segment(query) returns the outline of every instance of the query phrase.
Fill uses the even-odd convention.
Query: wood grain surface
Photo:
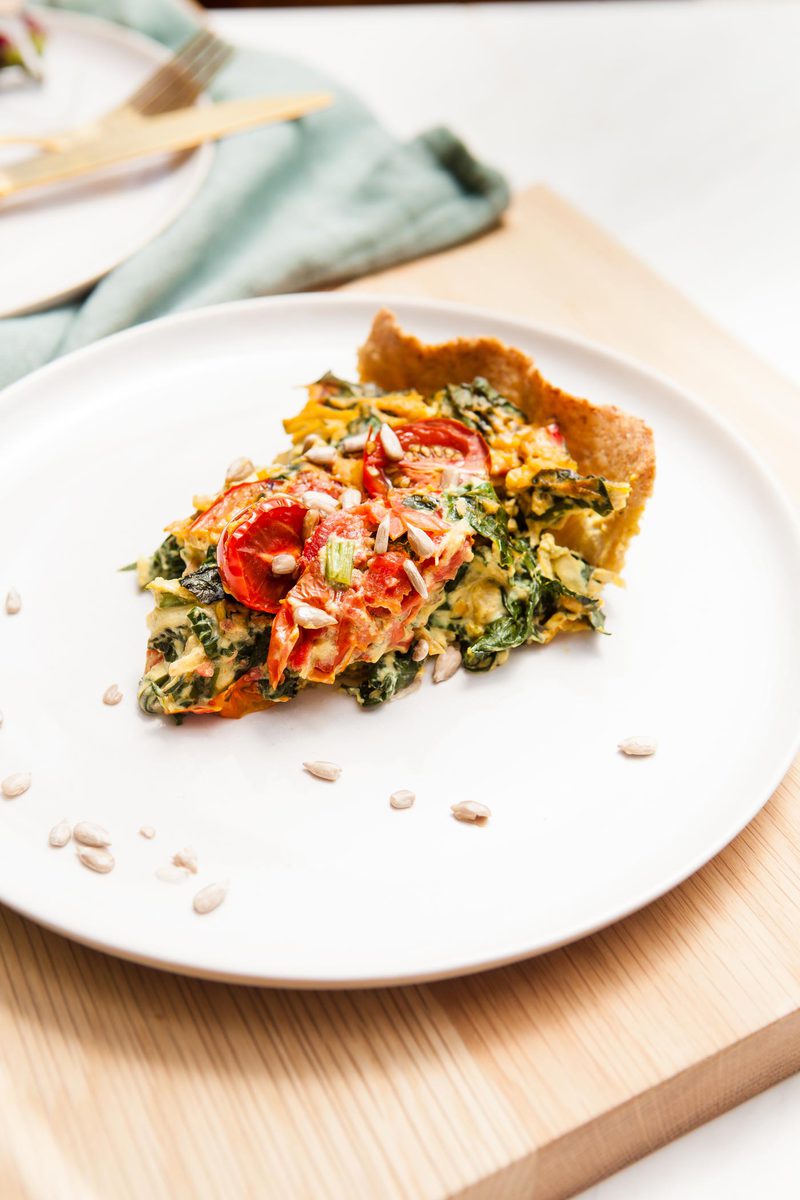
[[[120,962],[40,929],[4,908],[0,914],[0,1197],[51,1200],[206,1197],[335,1200],[550,1200],[573,1192],[800,1068],[800,777],[796,764],[766,808],[739,838],[702,871],[657,903],[600,934],[527,963],[463,979],[418,987],[333,993],[278,991],[203,983]],[[504,227],[475,243],[352,286],[455,298],[580,331],[662,370],[738,423],[795,492],[800,395],[572,209],[542,188],[519,197]]]

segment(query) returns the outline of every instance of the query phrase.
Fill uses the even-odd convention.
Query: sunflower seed
[[[74,826],[73,835],[77,843],[90,847],[103,848],[111,845],[111,838],[107,831],[98,825],[90,822],[83,821]]]
[[[120,703],[123,697],[122,693],[116,684],[111,684],[103,694],[102,699],[104,704],[110,706],[114,706]]]
[[[18,797],[28,790],[31,784],[31,773],[16,773],[5,778],[0,785],[3,795],[9,799]]]
[[[228,483],[237,482],[245,479],[254,472],[255,468],[253,462],[247,458],[239,457],[230,463],[226,471],[225,482]]]
[[[429,594],[427,586],[417,567],[411,559],[406,559],[403,564],[403,568],[406,575],[413,588],[420,596],[424,600],[428,599]]]
[[[65,817],[53,827],[50,831],[48,839],[50,846],[59,848],[64,846],[70,841],[72,834],[71,828]]]
[[[197,874],[198,870],[198,863],[196,853],[191,847],[186,847],[173,855],[172,860],[172,864],[177,867],[186,869],[193,874]]]
[[[386,422],[381,425],[379,436],[382,446],[387,458],[394,461],[399,461],[403,456],[403,450],[399,439],[394,431]]]
[[[295,622],[302,628],[309,629],[318,629],[338,625],[337,619],[321,609],[307,604],[299,604],[294,609]]]
[[[273,558],[271,564],[271,573],[276,576],[293,574],[297,567],[297,561],[295,557],[288,553],[280,553]]]
[[[152,826],[144,825],[138,831],[140,836],[148,840],[154,839],[156,833],[155,829]]]
[[[384,554],[388,549],[391,517],[388,513],[380,522],[376,531],[374,548],[376,554]]]
[[[436,658],[433,673],[433,683],[440,683],[448,680],[461,668],[462,658],[461,653],[457,646],[449,645],[442,654]]]
[[[312,489],[303,493],[302,500],[308,509],[318,510],[319,512],[330,513],[334,511],[338,508],[338,501],[335,497],[331,496],[326,493]]]
[[[1,710],[0,713],[0,727],[2,727],[4,720],[4,716]]]
[[[109,873],[114,867],[115,861],[112,855],[105,849],[92,846],[80,846],[77,852],[77,857],[84,866],[98,873]]]
[[[328,781],[334,781],[338,779],[342,772],[342,768],[336,764],[328,761],[319,760],[319,761],[302,762],[303,767],[307,772],[316,777]]]
[[[301,452],[304,454],[312,445],[323,443],[324,439],[317,433],[309,433],[304,439],[301,448]]]
[[[315,465],[324,466],[328,466],[332,465],[336,457],[336,452],[334,448],[323,442],[312,446],[303,454],[307,461]]]
[[[160,867],[154,872],[157,879],[163,882],[176,884],[184,882],[190,878],[191,873],[186,867],[178,867],[172,864]]]
[[[432,556],[436,549],[435,544],[428,534],[414,525],[409,525],[407,529],[408,541],[413,551],[419,558],[424,559]]]
[[[655,738],[639,735],[626,738],[618,744],[618,749],[624,754],[630,756],[648,756],[654,754],[657,748],[657,743]]]
[[[488,820],[491,815],[490,809],[484,804],[472,800],[460,802],[451,806],[451,811],[454,817],[460,821],[476,823],[483,823]]]
[[[209,913],[218,907],[226,897],[229,884],[225,883],[216,883],[208,885],[195,894],[193,901],[194,911],[202,915]]]
[[[429,651],[429,647],[427,642],[419,639],[414,645],[412,652],[412,660],[416,662],[422,662],[428,657]]]
[[[13,586],[8,592],[6,597],[5,604],[6,613],[10,615],[15,615],[20,611],[22,602],[20,594]]]
[[[369,437],[369,430],[362,433],[354,434],[346,437],[340,441],[338,448],[340,452],[345,455],[354,455],[363,452]]]
[[[303,521],[302,534],[304,541],[307,541],[312,535],[321,518],[320,512],[314,509],[309,509],[306,513]]]
[[[343,510],[348,510],[356,506],[361,503],[361,492],[356,488],[348,488],[340,495],[340,505]]]
[[[406,789],[401,789],[391,794],[390,799],[390,806],[396,809],[409,809],[414,803],[416,798],[414,793]]]

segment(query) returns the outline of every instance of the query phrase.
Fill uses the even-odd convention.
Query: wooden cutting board
[[[766,808],[737,840],[695,877],[649,908],[602,933],[536,960],[470,978],[411,988],[329,993],[258,990],[184,979],[114,960],[43,931],[4,908],[0,915],[0,1196],[30,1200],[204,1197],[330,1200],[508,1200],[565,1197],[798,1069],[800,1058],[800,773],[796,764]],[[502,229],[476,242],[354,285],[468,301],[575,330],[658,368],[732,418],[796,491],[800,393],[720,331],[681,297],[553,194],[539,187],[519,197]]]

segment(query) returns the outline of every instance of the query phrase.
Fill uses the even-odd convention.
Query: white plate
[[[213,148],[208,144],[188,154],[164,156],[136,164],[124,164],[95,179],[20,194],[0,204],[0,317],[43,309],[78,295],[157,236],[187,207],[202,183],[212,162]],[[88,121],[123,102],[171,53],[147,37],[102,20],[50,9],[34,11],[50,33],[44,59],[44,84],[17,84],[10,72],[0,75],[0,133],[50,133]],[[30,154],[30,150],[0,146],[0,168]]]
[[[406,325],[427,340],[486,332],[534,353],[549,378],[600,403],[615,402],[653,424],[658,451],[658,484],[626,566],[627,589],[608,594],[609,638],[585,635],[514,653],[508,665],[486,676],[464,673],[375,711],[360,711],[349,697],[316,689],[290,704],[235,722],[210,718],[175,724],[139,714],[134,701],[149,602],[116,567],[158,543],[163,522],[186,512],[192,493],[214,489],[227,462],[242,454],[264,461],[285,444],[279,422],[304,401],[298,386],[330,369],[348,376],[380,298],[308,295],[246,302],[159,320],[63,359],[7,390],[1,407],[0,504],[4,548],[0,592],[13,583],[24,596],[20,615],[0,618],[2,653],[0,776],[31,769],[35,781],[26,796],[0,805],[0,900],[56,930],[127,957],[209,977],[305,985],[359,985],[457,974],[541,952],[611,922],[668,890],[715,854],[755,815],[785,772],[796,746],[800,711],[799,543],[791,515],[769,477],[735,435],[697,403],[642,368],[576,339],[458,306],[389,299]],[[94,876],[76,863],[72,849],[49,850],[46,832],[62,815],[99,821],[113,832],[117,868],[110,876]],[[153,871],[186,843],[198,850],[198,881],[175,887],[156,881]],[[216,913],[201,919],[190,910],[195,886],[229,877],[230,897]],[[448,805],[468,796],[489,801],[494,815],[483,829],[453,821]],[[661,748],[652,759],[625,759],[615,751],[620,737],[655,733]],[[336,785],[312,779],[299,766],[308,758],[335,759],[345,770]],[[417,791],[413,810],[390,810],[387,796],[401,786]],[[119,708],[106,708],[100,696],[113,681],[126,693]],[[153,843],[136,835],[143,822],[157,827]]]

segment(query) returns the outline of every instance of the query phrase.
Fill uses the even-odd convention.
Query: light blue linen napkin
[[[166,314],[227,300],[320,287],[386,267],[470,238],[495,223],[509,201],[507,185],[499,173],[476,160],[460,140],[444,128],[435,128],[406,143],[397,143],[354,95],[301,63],[241,48],[210,89],[214,99],[311,90],[331,90],[337,95],[333,108],[292,123],[268,127],[219,142],[208,179],[188,209],[161,235],[102,280],[83,299],[43,313],[0,321],[0,387],[48,361],[116,331]],[[175,49],[196,31],[190,14],[174,0],[74,0],[50,5],[100,15],[137,29]]]

